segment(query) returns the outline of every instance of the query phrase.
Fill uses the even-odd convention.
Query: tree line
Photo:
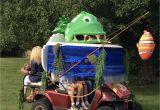
[[[130,71],[137,74],[138,70],[139,69],[137,65],[141,65],[141,60],[137,57],[139,57],[136,49],[136,44],[139,40],[139,39],[142,34],[145,28],[153,34],[156,45],[159,45],[158,38],[158,16],[159,18],[158,10],[159,0],[1,0],[1,10],[0,8],[1,14],[0,18],[1,24],[1,33],[0,52],[2,56],[11,55],[18,55],[22,54],[25,50],[30,49],[36,45],[40,45],[40,46],[44,45],[52,34],[52,30],[55,28],[57,21],[58,23],[58,18],[64,15],[70,20],[82,11],[86,11],[96,16],[101,22],[107,34],[108,35],[113,32],[117,30],[125,27],[131,21],[149,11],[149,15],[148,15],[133,26],[123,33],[117,38],[113,40],[113,43],[118,43],[122,45],[130,54],[130,62],[132,62],[130,65]],[[155,51],[151,59],[147,65],[151,66],[151,62],[158,65],[158,48],[156,47]],[[154,77],[157,72],[157,66],[154,67]],[[148,78],[144,78],[149,80],[151,73],[149,73]]]

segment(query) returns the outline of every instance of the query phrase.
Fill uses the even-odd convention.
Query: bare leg
[[[34,89],[32,89],[30,95],[27,97],[26,98],[27,101],[33,101],[33,99]]]
[[[27,88],[29,87],[25,86],[24,87],[24,97],[26,96]]]
[[[73,96],[74,96],[74,93],[75,89],[73,85],[71,85],[70,90],[70,95]],[[74,103],[74,98],[73,97],[69,97],[71,98],[71,103]]]
[[[76,85],[75,84],[71,84],[69,89],[70,93],[68,93],[72,96],[74,96],[75,88],[76,90]],[[74,101],[74,97],[70,97],[71,101],[71,110],[75,109],[76,106],[74,105],[76,105]]]
[[[82,83],[79,83],[78,81],[77,87],[78,85],[78,89],[77,93],[78,91],[77,96],[82,96],[83,94],[83,87]],[[81,99],[82,103],[83,102],[83,98],[81,98],[77,98],[76,102],[80,102],[80,99]]]
[[[84,82],[82,80],[79,84],[78,88],[82,89],[81,90],[81,96],[84,95]],[[83,109],[87,110],[85,109],[88,109],[86,105],[85,104],[84,99],[85,98],[81,97],[81,107],[82,105]]]
[[[24,88],[23,86],[24,90],[24,97],[26,94],[28,86],[27,85],[29,84],[30,80],[29,79],[29,75],[26,75],[24,79],[24,86],[23,84]]]

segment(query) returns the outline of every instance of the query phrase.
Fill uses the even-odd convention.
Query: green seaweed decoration
[[[46,83],[47,84],[46,78],[47,76],[46,72],[42,72],[42,76],[41,81],[42,83],[41,90],[44,90],[42,91],[46,90],[46,85],[47,87]]]
[[[56,27],[55,28],[52,32],[55,33],[59,33],[64,34],[66,28],[68,23],[69,22],[65,16],[61,16],[63,17],[60,17]]]
[[[53,67],[55,71],[55,74],[59,75],[60,71],[64,70],[63,69],[63,65],[64,65],[63,61],[63,57],[62,52],[60,48],[60,44],[56,44],[53,49],[54,55],[54,60]]]
[[[103,82],[103,77],[102,79],[103,75],[103,71],[105,67],[106,61],[106,52],[104,48],[103,48],[101,52],[99,58],[98,56],[98,60],[96,66],[96,70],[95,83],[95,88],[97,88],[101,86]]]
[[[18,96],[17,109],[18,110],[23,110],[24,107],[23,102],[23,90],[24,89],[20,90],[19,89]]]

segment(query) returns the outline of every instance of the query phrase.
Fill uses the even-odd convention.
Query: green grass
[[[0,83],[1,81],[1,87],[0,91],[1,93],[0,102],[1,106],[0,104],[1,109],[0,110],[17,110],[17,96],[18,90],[22,88],[22,81],[23,75],[21,75],[20,70],[20,69],[23,65],[23,64],[27,62],[27,59],[21,58],[0,58],[1,66],[0,65],[1,74],[1,78]],[[144,86],[133,85],[131,86],[132,90],[136,96],[136,100],[143,106],[144,110],[159,110],[159,88],[158,84],[156,85],[149,85],[144,87]],[[24,110],[30,110],[31,104],[26,104]]]
[[[155,85],[151,84],[153,85],[141,86],[133,86],[131,87],[133,92],[134,93],[136,97],[135,100],[139,102],[143,107],[144,110],[159,110],[159,103],[160,105],[159,98],[159,86],[157,85]]]
[[[18,89],[19,91],[22,87],[22,82],[23,76],[20,72],[20,68],[24,65],[23,64],[27,62],[27,60],[22,58],[1,58],[0,61],[1,59],[1,64],[0,68],[1,72],[1,95],[2,93],[0,100],[1,105],[1,109],[0,110],[17,110],[17,99]],[[29,110],[29,107],[26,107],[29,105],[25,105],[25,110]]]

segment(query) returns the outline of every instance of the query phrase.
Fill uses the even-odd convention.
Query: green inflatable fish
[[[101,24],[95,16],[91,14],[84,11],[81,12],[81,13],[74,18],[71,22],[67,24],[67,26],[65,30],[65,41],[68,42],[74,42],[78,43],[76,42],[83,43],[99,43],[101,42],[97,39],[97,35],[98,37],[102,36],[101,37],[106,34]]]

